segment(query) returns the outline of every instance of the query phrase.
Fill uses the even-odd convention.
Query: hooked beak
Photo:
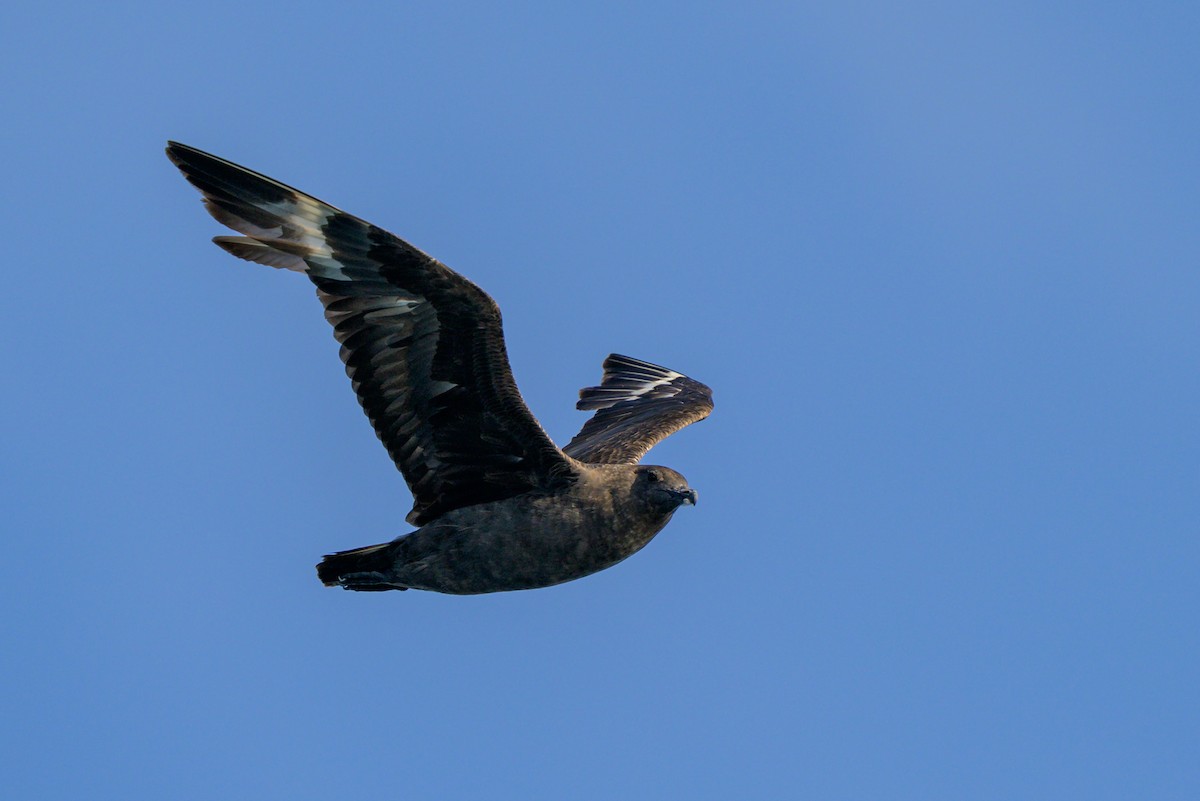
[[[673,494],[678,498],[681,505],[685,504],[695,506],[697,502],[697,494],[695,490],[689,488],[686,490],[673,491]]]

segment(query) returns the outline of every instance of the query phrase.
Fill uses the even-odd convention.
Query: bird
[[[305,274],[312,283],[340,347],[340,356],[362,409],[413,494],[414,505],[405,520],[416,528],[387,542],[326,554],[316,569],[323,585],[358,591],[421,590],[463,595],[542,588],[584,577],[617,564],[645,546],[683,505],[696,505],[697,493],[680,473],[668,467],[640,464],[647,451],[671,433],[707,417],[714,407],[708,386],[660,365],[613,353],[603,361],[601,384],[580,390],[577,409],[595,412],[565,447],[556,446],[526,405],[516,385],[508,360],[499,305],[477,285],[394,234],[271,178],[195,148],[171,140],[166,155],[199,192],[210,215],[238,235],[213,237],[214,244],[240,259]]]

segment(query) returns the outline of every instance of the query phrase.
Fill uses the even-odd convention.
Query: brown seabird
[[[596,572],[633,555],[664,527],[680,504],[696,504],[696,494],[679,473],[666,467],[637,464],[652,446],[676,430],[706,417],[713,407],[710,388],[679,373],[654,364],[614,354],[604,360],[601,385],[581,390],[577,408],[596,412],[566,447],[559,449],[545,433],[520,396],[508,363],[498,305],[475,284],[391,233],[270,178],[188,146],[170,142],[166,154],[200,192],[212,217],[242,235],[214,237],[215,243],[236,257],[306,274],[316,288],[360,404],[415,497],[406,521],[419,528],[390,542],[330,554],[316,568],[324,584],[354,590],[424,589],[459,595],[547,587]]]

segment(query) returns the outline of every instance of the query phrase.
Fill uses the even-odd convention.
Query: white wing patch
[[[323,231],[324,227],[337,212],[306,197],[295,195],[288,201],[279,203],[262,203],[262,208],[286,220],[288,224],[273,237],[303,249],[305,260],[319,267],[318,273],[321,277],[338,280],[349,280],[342,264],[334,258]]]
[[[648,393],[659,387],[665,387],[671,385],[675,379],[683,377],[683,375],[672,371],[667,374],[667,377],[649,382],[639,389],[635,389],[631,391],[631,397],[639,397]],[[673,395],[678,393],[678,388],[676,388],[670,393]]]
[[[673,398],[682,391],[682,386],[674,382],[687,378],[683,374],[649,363],[627,357],[613,355],[606,363],[601,385],[583,390],[577,409],[604,409],[620,403],[645,399]]]
[[[212,216],[223,224],[268,247],[275,246],[284,254],[307,261],[319,277],[335,280],[351,280],[329,246],[323,230],[328,221],[340,212],[311,198],[290,192],[288,200],[279,202],[262,200],[256,201],[256,208],[282,220],[282,224],[265,228],[232,212],[206,197],[204,202]],[[307,272],[293,260],[277,257],[274,263],[261,258],[234,253],[239,256],[270,265]],[[219,245],[234,252],[219,241]]]

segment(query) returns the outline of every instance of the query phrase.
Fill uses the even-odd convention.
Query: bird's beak
[[[695,506],[697,502],[697,494],[695,490],[689,488],[688,490],[676,491],[676,495],[680,498],[680,503]]]

